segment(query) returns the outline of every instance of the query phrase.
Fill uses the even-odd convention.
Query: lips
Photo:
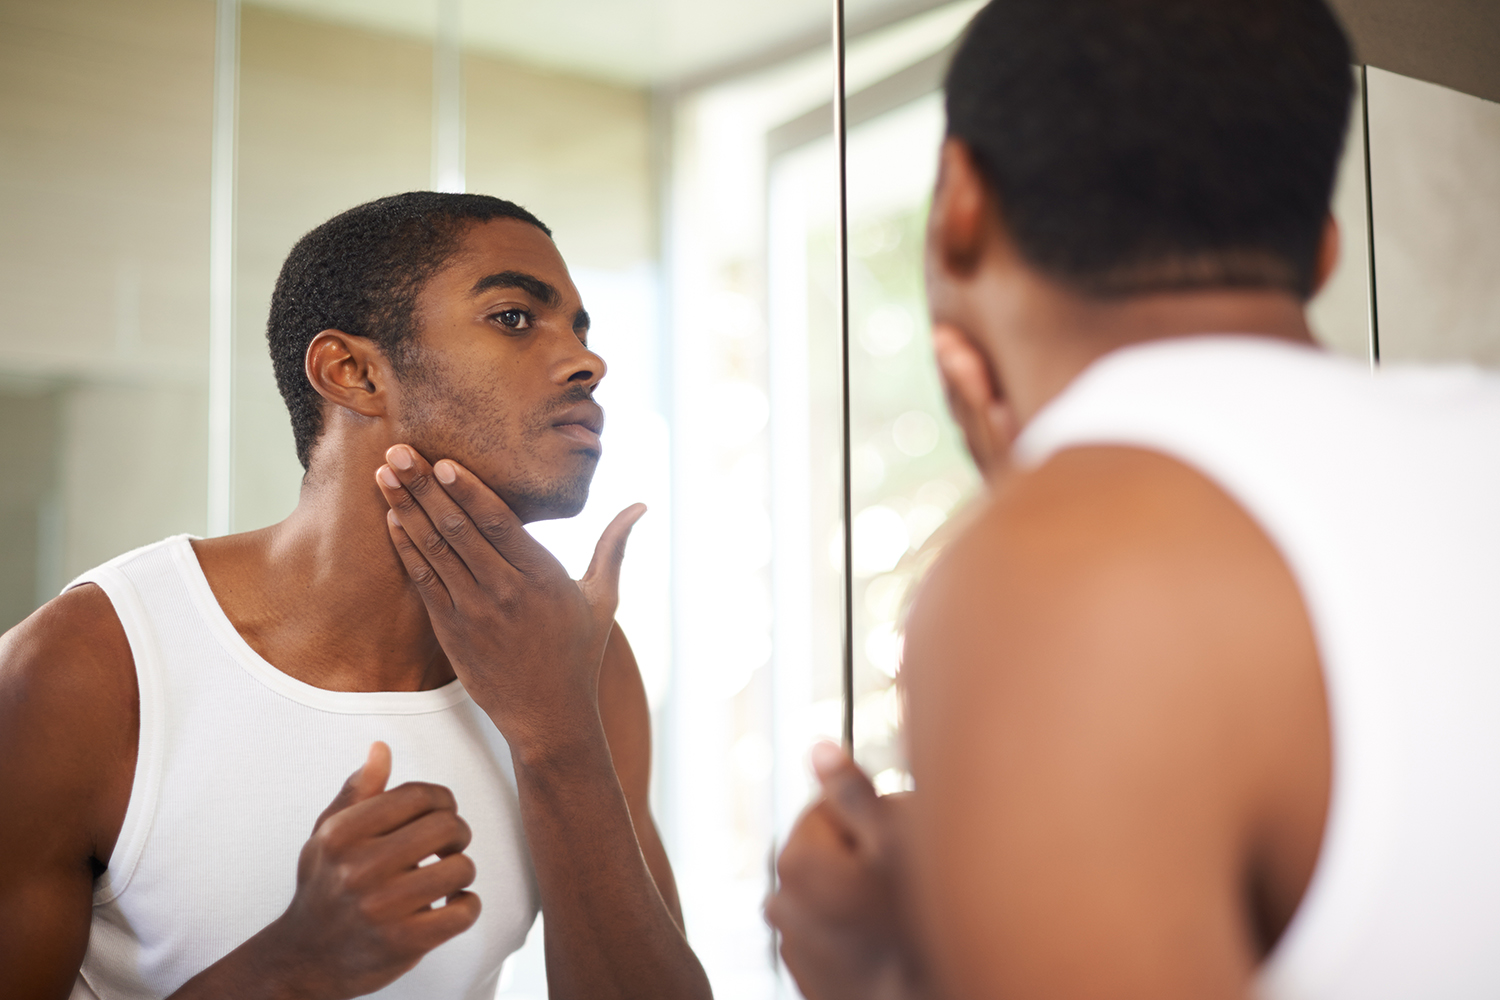
[[[558,413],[551,423],[552,427],[582,444],[596,450],[601,447],[599,435],[603,432],[604,414],[602,408],[592,401],[582,401]]]

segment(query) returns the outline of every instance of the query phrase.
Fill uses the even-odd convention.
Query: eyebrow
[[[514,271],[505,271],[491,274],[479,279],[471,289],[470,296],[476,296],[488,290],[496,288],[519,288],[533,298],[549,306],[555,307],[560,302],[560,296],[557,290],[545,281],[524,272]]]

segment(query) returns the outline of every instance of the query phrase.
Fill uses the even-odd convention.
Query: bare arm
[[[1295,582],[1265,536],[1225,495],[1195,472],[1155,454],[1119,448],[1068,451],[1009,486],[925,586],[910,626],[904,677],[909,687],[909,735],[918,791],[914,846],[926,944],[949,991],[956,996],[1171,998],[1244,997],[1255,966],[1290,918],[1315,865],[1328,792],[1329,752],[1326,712],[1315,646]]]
[[[96,587],[85,585],[54,600],[0,638],[0,803],[0,933],[0,998],[68,997],[89,942],[94,874],[108,862],[124,816],[134,769],[138,708],[132,659],[127,641],[107,597]]]
[[[607,759],[552,761],[538,769],[518,768],[525,821],[543,899],[549,991],[555,997],[673,996],[672,981],[672,971],[650,945],[654,938],[674,951],[685,947],[680,906],[671,869],[649,809],[650,717],[638,666],[621,629],[612,628],[599,674],[599,712],[607,742]],[[603,770],[611,762],[614,776]]]
[[[649,801],[652,760],[651,719],[644,686],[634,654],[622,630],[616,625],[610,634],[600,671],[599,690],[599,710],[617,776],[624,794],[640,849],[664,903],[680,929],[684,926],[674,875],[652,815]]]

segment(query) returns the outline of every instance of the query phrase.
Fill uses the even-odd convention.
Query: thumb
[[[810,754],[812,765],[823,787],[825,801],[832,819],[859,848],[865,850],[877,850],[881,828],[879,812],[879,798],[870,780],[839,746],[830,742],[821,742],[814,745]]]
[[[591,604],[597,609],[603,608],[612,615],[618,602],[618,586],[627,540],[634,525],[646,512],[645,504],[636,503],[620,512],[606,528],[600,537],[590,564],[581,581]]]
[[[314,825],[314,831],[329,817],[359,802],[381,793],[389,780],[391,769],[391,750],[385,742],[377,741],[371,744],[365,763],[350,775],[332,802],[319,816]]]

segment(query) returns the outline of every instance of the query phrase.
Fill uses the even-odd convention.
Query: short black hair
[[[1324,0],[993,0],[971,21],[945,80],[948,134],[966,143],[998,198],[1003,221],[1024,260],[1043,273],[1087,295],[1105,297],[1168,289],[1230,286],[1283,288],[1306,300],[1313,290],[1318,250],[1347,126],[1353,85],[1351,46]]]
[[[352,208],[313,229],[296,243],[283,265],[272,296],[267,334],[276,382],[289,410],[298,459],[308,469],[311,449],[322,429],[322,400],[305,375],[305,355],[313,338],[331,328],[372,340],[384,351],[399,377],[409,360],[416,329],[414,311],[419,291],[457,249],[466,230],[473,224],[506,217],[532,224],[551,237],[551,230],[530,212],[512,202],[485,195],[417,191],[385,197]]]

